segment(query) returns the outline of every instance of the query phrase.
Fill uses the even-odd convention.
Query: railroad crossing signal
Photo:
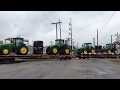
[[[120,43],[118,42],[114,42],[115,45],[118,45]]]
[[[116,40],[118,42],[120,42],[120,33],[119,35],[117,31],[117,34],[114,35],[117,37]]]

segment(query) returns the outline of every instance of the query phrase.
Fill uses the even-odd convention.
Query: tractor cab
[[[20,47],[18,46],[25,44],[23,42],[23,38],[13,38],[13,42],[15,45],[15,47]]]
[[[114,46],[114,44],[106,44],[106,48],[113,48]]]
[[[58,43],[64,44],[64,39],[56,39],[55,42],[55,44],[60,44]]]
[[[92,43],[85,43],[81,45],[83,46],[81,47],[92,47]]]
[[[9,38],[5,39],[5,43],[7,43],[8,40],[10,43],[14,43],[14,44],[15,47],[19,47],[21,45],[25,45],[24,42],[24,38],[20,38],[19,37],[15,38]]]

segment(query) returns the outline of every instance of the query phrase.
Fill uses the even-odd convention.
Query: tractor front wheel
[[[87,54],[87,50],[84,50],[84,54]]]
[[[94,54],[95,52],[94,48],[93,50],[92,48],[91,53]]]
[[[26,46],[20,46],[19,49],[19,54],[22,55],[26,55],[28,52],[28,47]]]
[[[60,50],[59,54],[62,55],[69,55],[70,53],[70,49],[64,46],[63,45],[60,49]]]
[[[8,55],[10,53],[10,49],[9,51],[8,47],[3,47],[1,51],[1,54],[4,55]]]
[[[108,54],[111,54],[111,50],[108,50]]]

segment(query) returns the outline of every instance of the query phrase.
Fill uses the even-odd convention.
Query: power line
[[[112,15],[105,25],[101,30],[99,33],[102,31],[103,31],[103,30],[107,25],[110,21],[114,15],[116,11],[114,11]]]
[[[59,19],[59,17],[56,13],[55,11],[53,12],[55,16]],[[64,30],[60,30],[63,31],[67,36],[67,34]],[[65,28],[64,24],[66,24],[66,21],[63,25],[64,29]],[[65,18],[64,20],[66,20]],[[63,16],[63,15],[62,14],[62,16]]]
[[[50,23],[53,21],[45,14],[47,13],[41,12],[44,17],[47,18]]]
[[[107,22],[100,31],[99,34],[101,33],[108,24],[114,15],[116,11],[114,11],[112,15]],[[94,31],[94,33],[95,33],[95,32]],[[89,36],[89,35],[88,34],[88,36]],[[104,42],[104,41],[103,40],[103,42]]]
[[[99,33],[105,28],[110,21],[114,15],[116,11],[114,11],[112,15],[108,21]],[[106,36],[102,42],[105,43],[105,41],[107,38]],[[105,35],[104,34],[104,36],[105,36]]]

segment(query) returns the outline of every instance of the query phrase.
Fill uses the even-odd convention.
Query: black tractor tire
[[[59,54],[62,55],[69,55],[70,53],[70,49],[68,47],[64,46],[63,45],[60,49]]]
[[[47,54],[50,55],[51,55],[50,48],[47,48],[46,51]]]
[[[59,48],[55,46],[53,46],[50,51],[51,51],[52,56],[53,55],[57,55],[59,52]]]
[[[20,46],[17,54],[22,55],[26,55],[27,54],[29,50],[27,46]]]
[[[8,47],[3,47],[1,50],[1,55],[9,55],[10,51]],[[5,52],[5,50],[6,50],[6,51]]]
[[[65,56],[66,55],[69,55],[70,54],[70,50],[67,46],[64,51]]]

